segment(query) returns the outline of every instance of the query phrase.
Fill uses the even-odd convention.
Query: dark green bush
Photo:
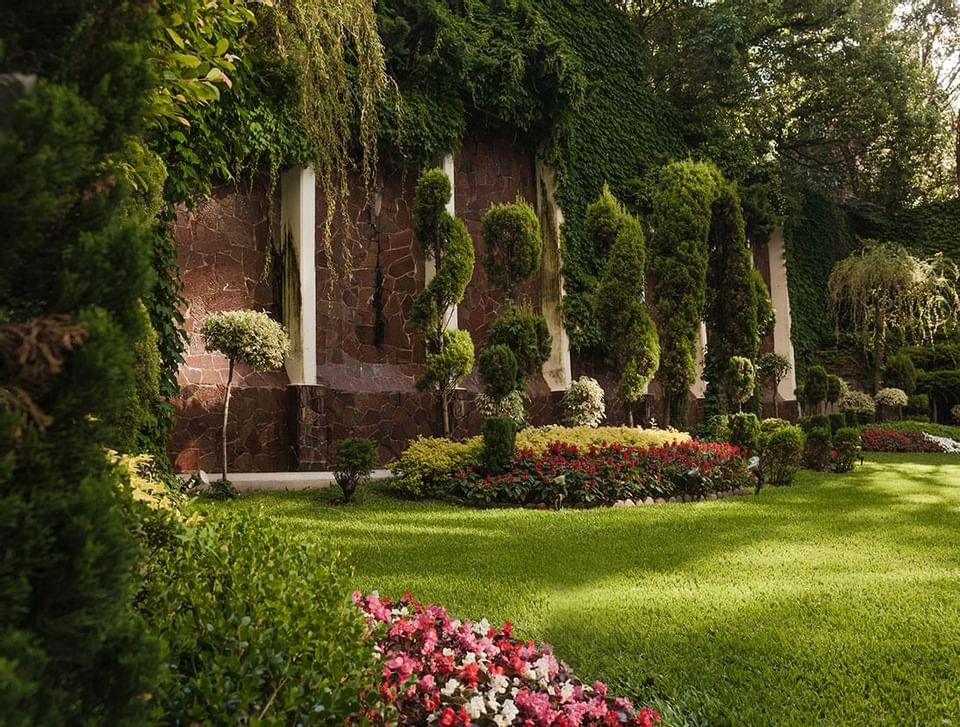
[[[907,413],[911,415],[918,414],[927,415],[929,411],[930,405],[929,396],[926,394],[914,394],[909,396],[908,400]]]
[[[516,426],[512,419],[505,417],[490,417],[483,422],[482,429],[483,444],[482,465],[485,474],[500,474],[508,469],[515,450],[516,436]]]
[[[861,416],[856,412],[850,411],[844,412],[847,427],[856,427],[860,426],[861,422]]]
[[[341,557],[292,540],[270,518],[231,515],[189,532],[178,544],[155,555],[147,575],[141,609],[168,645],[165,679],[153,699],[159,716],[166,724],[260,724],[264,725],[341,724],[360,707],[359,693],[375,683],[375,659],[369,644],[365,642],[362,616],[350,601],[350,580]]]
[[[740,413],[730,415],[728,420],[729,434],[729,443],[751,453],[755,452],[761,432],[761,425],[757,416],[752,413]]]
[[[840,430],[847,426],[847,418],[845,413],[830,413],[828,417],[830,428],[832,433],[835,434]]]
[[[803,463],[806,468],[819,471],[824,471],[830,468],[832,443],[829,428],[812,428],[807,434],[803,454]]]
[[[822,366],[817,365],[808,367],[805,376],[802,389],[802,403],[816,411],[827,400],[829,392],[829,381],[828,374]]]
[[[545,319],[528,309],[512,307],[487,330],[487,345],[506,345],[516,357],[520,375],[525,378],[539,372],[550,355],[552,339]]]
[[[539,269],[542,255],[542,244],[539,220],[533,207],[521,197],[515,203],[495,204],[485,213],[482,222],[482,238],[486,246],[484,265],[491,282],[507,294],[511,294],[515,286],[523,282]]]
[[[832,404],[837,403],[842,395],[844,382],[840,377],[831,374],[827,376],[827,384],[826,401]]]
[[[815,415],[802,417],[798,419],[797,424],[804,432],[808,433],[814,429],[820,428],[827,429],[828,433],[832,431],[831,419],[826,415]]]
[[[760,441],[760,449],[761,469],[766,483],[777,485],[785,485],[790,484],[802,461],[805,441],[804,433],[799,427],[787,424],[762,435]]]
[[[833,438],[833,447],[838,454],[834,462],[834,470],[841,473],[851,471],[858,456],[861,446],[861,438],[859,429],[853,428],[843,428],[836,431]]]
[[[884,380],[887,387],[900,388],[910,396],[916,389],[918,372],[911,357],[906,353],[900,352],[888,358],[885,369]]]
[[[366,481],[378,462],[377,444],[368,438],[348,438],[339,442],[337,446],[336,466],[334,472],[335,479],[342,492],[344,502],[350,502],[357,488]]]
[[[487,345],[482,349],[478,358],[478,368],[480,377],[487,394],[495,400],[499,401],[515,390],[522,386],[522,381],[519,377],[517,358],[508,346],[501,344]]]

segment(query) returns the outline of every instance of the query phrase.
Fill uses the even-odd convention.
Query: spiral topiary
[[[427,369],[417,384],[419,389],[436,391],[441,412],[441,425],[445,436],[449,436],[451,429],[449,417],[449,394],[470,371],[474,360],[474,349],[472,340],[466,331],[446,330],[450,311],[462,298],[473,275],[475,262],[473,243],[464,223],[445,210],[451,195],[451,182],[441,168],[423,171],[418,181],[414,203],[414,231],[426,258],[435,260],[436,274],[414,301],[411,312],[411,319],[418,331],[426,337]]]
[[[482,219],[482,237],[486,246],[484,266],[491,281],[506,294],[511,295],[515,286],[527,279],[539,268],[542,256],[542,245],[540,224],[536,212],[528,202],[518,197],[514,203],[493,204]]]

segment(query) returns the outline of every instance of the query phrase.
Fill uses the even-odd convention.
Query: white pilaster
[[[537,192],[537,203],[543,241],[543,253],[540,275],[541,309],[552,338],[551,354],[542,367],[542,375],[552,391],[564,391],[568,389],[572,380],[569,338],[562,321],[562,303],[564,292],[560,244],[563,214],[556,201],[557,182],[554,171],[539,159],[536,162]]]
[[[442,169],[450,181],[451,191],[451,195],[446,207],[447,211],[451,216],[455,216],[455,179],[454,156],[451,154],[445,157],[442,164]],[[447,312],[446,329],[458,329],[458,309],[455,304]],[[436,264],[434,258],[425,260],[425,285],[428,285],[435,276],[436,272]]]
[[[771,300],[776,316],[774,335],[774,352],[787,358],[791,367],[789,373],[780,383],[777,393],[782,401],[793,401],[796,397],[796,367],[795,354],[791,336],[791,319],[783,228],[779,227],[774,230],[768,243],[768,249],[770,269],[770,288]]]
[[[285,363],[291,384],[315,384],[317,380],[316,298],[316,179],[312,167],[295,167],[281,174],[281,234],[283,238],[284,259],[274,261],[274,265],[284,265],[287,289],[284,293],[284,321],[291,339],[291,347]]]
[[[705,366],[705,357],[707,341],[707,331],[705,322],[701,321],[697,332],[696,347],[696,380],[689,390],[696,398],[703,398],[705,395],[707,383],[703,378],[703,374]]]

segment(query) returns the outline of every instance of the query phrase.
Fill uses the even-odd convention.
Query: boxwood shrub
[[[360,693],[376,683],[374,654],[364,639],[365,629],[362,617],[351,602],[347,573],[339,556],[293,540],[267,517],[233,514],[186,531],[178,546],[161,549],[150,562],[140,606],[168,648],[163,682],[154,699],[159,718],[166,724],[257,724],[262,725],[341,724],[361,707]]]

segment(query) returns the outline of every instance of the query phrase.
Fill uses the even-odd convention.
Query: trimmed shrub
[[[402,497],[413,498],[439,497],[448,494],[453,479],[456,473],[470,466],[479,466],[483,449],[483,439],[478,436],[462,442],[453,441],[445,438],[419,437],[413,440],[399,458],[386,466],[395,476],[387,484],[388,488]]]
[[[723,442],[730,442],[729,416],[728,414],[710,416],[705,423],[699,427],[696,433],[698,438],[704,441]]]
[[[762,432],[772,432],[791,425],[789,421],[781,418],[766,418],[761,423],[761,428]]]
[[[755,452],[761,432],[761,426],[757,416],[751,413],[730,414],[728,421],[730,443],[749,453]]]
[[[369,479],[369,475],[376,465],[378,460],[377,446],[372,440],[365,438],[350,438],[340,441],[337,445],[337,454],[334,475],[336,481],[342,492],[344,502],[349,503],[358,487]]]
[[[951,416],[954,422],[960,424],[960,404],[953,406],[950,410]]]
[[[915,392],[917,384],[917,370],[912,359],[908,354],[901,352],[892,356],[887,359],[885,370],[885,381],[887,386],[901,389],[909,395]]]
[[[604,391],[595,379],[586,376],[582,376],[573,381],[562,399],[566,422],[573,427],[598,427],[605,415]]]
[[[756,387],[756,374],[754,365],[750,359],[740,356],[733,356],[730,360],[727,383],[727,389],[731,398],[741,407],[752,397]]]
[[[507,394],[504,398],[497,400],[485,393],[480,393],[476,400],[476,407],[478,412],[483,419],[495,416],[504,416],[513,420],[519,432],[529,425],[526,408],[527,394],[522,391],[514,390]]]
[[[760,466],[766,483],[777,485],[787,485],[792,483],[795,473],[799,468],[803,457],[805,441],[804,433],[799,427],[787,424],[761,436],[760,445]]]
[[[841,428],[834,433],[833,444],[835,455],[833,466],[834,471],[841,473],[851,471],[861,448],[861,438],[859,430],[855,428]]]
[[[832,448],[831,434],[828,428],[817,427],[812,429],[806,433],[806,437],[803,455],[803,463],[806,468],[819,471],[824,471],[830,468]]]
[[[854,390],[848,390],[841,398],[838,403],[842,411],[847,412],[854,412],[857,416],[858,422],[865,423],[875,414],[876,409],[876,405],[873,399],[870,395],[860,391]]]
[[[340,556],[291,540],[286,532],[269,518],[232,515],[207,523],[172,547],[155,554],[148,569],[140,607],[168,647],[165,678],[154,699],[163,721],[175,724],[271,724],[342,723],[359,709],[361,692],[369,691],[377,677],[378,663],[365,637],[364,621],[350,600],[348,570]]]
[[[519,197],[514,203],[494,204],[484,215],[482,221],[482,238],[486,247],[484,266],[492,283],[505,293],[511,294],[515,286],[524,281],[540,268],[542,253],[541,229],[536,212],[528,202]]]
[[[512,392],[518,389],[518,382],[522,387],[522,382],[518,376],[518,366],[516,357],[508,346],[501,344],[495,344],[484,347],[481,351],[477,361],[479,374],[487,395],[498,401],[503,399]]]
[[[898,388],[885,388],[878,391],[874,398],[877,405],[886,406],[899,409],[908,405],[908,397],[905,391]]]
[[[826,401],[831,404],[836,404],[840,399],[842,395],[847,389],[845,382],[838,376],[831,374],[827,376],[827,386]]]
[[[832,413],[828,415],[829,424],[831,432],[835,435],[840,430],[847,427],[847,418],[845,413]]]
[[[804,379],[802,390],[802,403],[816,410],[827,400],[829,389],[829,381],[827,372],[822,366],[817,365],[808,367]]]
[[[907,410],[908,414],[913,415],[919,414],[924,415],[928,414],[930,407],[929,395],[925,394],[913,394],[908,397]]]
[[[691,437],[687,433],[653,429],[643,429],[627,427],[566,427],[551,425],[549,426],[528,428],[517,434],[517,449],[530,449],[537,453],[545,452],[551,443],[558,442],[574,445],[583,449],[604,444],[616,444],[626,447],[657,447],[675,443],[690,441]]]
[[[487,346],[503,345],[509,348],[516,357],[520,377],[524,379],[540,371],[550,354],[552,339],[545,319],[524,308],[511,307],[507,312],[496,320],[487,331]]]
[[[825,429],[828,433],[832,431],[831,424],[831,419],[826,415],[817,415],[811,416],[801,417],[797,423],[806,434],[817,428]]]
[[[500,474],[508,469],[515,450],[516,440],[516,428],[513,420],[506,417],[489,417],[482,425],[483,448],[481,464],[485,473],[490,474]]]

